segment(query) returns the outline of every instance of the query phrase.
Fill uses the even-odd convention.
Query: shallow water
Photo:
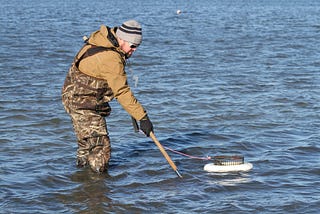
[[[1,53],[0,58],[1,81],[0,116],[0,184],[1,188],[0,205],[2,213],[148,213],[292,213],[317,213],[320,206],[319,174],[320,78],[319,72],[320,60],[318,42],[320,38],[320,3],[316,1],[237,1],[231,0],[190,2],[165,0],[156,2],[139,0],[134,2],[116,1],[103,2],[57,1],[4,1],[0,6]],[[68,68],[75,54],[82,45],[82,35],[88,35],[102,24],[115,26],[133,17],[143,24],[144,38],[143,43],[129,62],[127,70],[129,82],[138,99],[144,104],[154,124],[156,137],[165,146],[195,157],[205,157],[220,154],[242,154],[254,167],[252,171],[245,173],[215,174],[203,171],[203,166],[210,162],[190,158],[168,151],[184,178],[179,179],[151,140],[140,134],[134,133],[129,116],[115,100],[111,103],[113,110],[112,115],[107,119],[112,145],[112,156],[108,173],[101,175],[94,174],[88,169],[78,169],[75,165],[76,142],[69,116],[65,113],[61,104],[60,91]],[[178,9],[183,10],[180,15],[175,14]]]

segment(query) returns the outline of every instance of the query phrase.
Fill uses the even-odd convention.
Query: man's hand
[[[150,135],[151,130],[153,133],[153,125],[151,121],[150,120],[147,115],[141,119],[140,122],[140,128],[146,135],[148,138]]]

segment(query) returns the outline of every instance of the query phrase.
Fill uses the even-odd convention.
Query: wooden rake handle
[[[182,178],[182,177],[177,168],[175,164],[171,159],[159,141],[158,141],[153,132],[150,132],[150,136],[154,142],[156,144],[163,155],[168,162],[169,164],[179,177]]]

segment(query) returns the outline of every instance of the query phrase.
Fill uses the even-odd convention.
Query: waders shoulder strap
[[[118,53],[121,57],[123,63],[125,64],[125,61],[123,59],[124,54],[118,51],[116,48],[112,47],[106,47],[91,45],[91,47],[83,54],[82,54],[80,58],[75,61],[75,66],[78,68],[80,61],[87,57],[92,56],[98,53],[105,51],[114,51]],[[90,45],[89,43],[86,44]]]
[[[80,61],[85,58],[96,54],[105,51],[113,51],[117,52],[120,56],[123,64],[125,64],[126,63],[124,59],[122,58],[126,58],[125,54],[120,52],[115,48],[118,47],[119,47],[118,41],[111,31],[111,28],[107,27],[108,35],[107,33],[107,38],[111,43],[114,47],[109,47],[97,46],[93,45],[88,42],[89,39],[87,37],[85,40],[86,45],[91,45],[91,46],[86,52],[81,55],[79,59],[76,59],[75,57],[75,62],[74,62],[77,68],[78,68]],[[115,28],[115,32],[117,29],[118,28]],[[79,53],[81,51],[80,49]],[[78,52],[77,56],[79,54]]]

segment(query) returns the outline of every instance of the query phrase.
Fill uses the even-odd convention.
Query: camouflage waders
[[[111,148],[105,118],[103,118],[110,114],[111,110],[108,102],[113,99],[113,93],[106,81],[97,79],[80,72],[73,62],[66,79],[62,91],[62,101],[65,109],[71,117],[78,142],[77,159],[77,165],[81,167],[89,165],[94,172],[104,172],[107,168],[111,153]]]

